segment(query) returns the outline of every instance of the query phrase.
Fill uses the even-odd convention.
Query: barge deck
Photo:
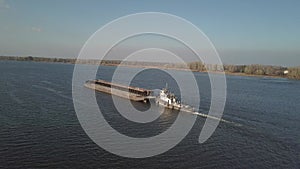
[[[114,95],[124,98],[129,99],[133,101],[140,101],[147,102],[151,99],[155,99],[155,96],[152,96],[152,90],[149,90],[141,88],[129,86],[108,82],[103,80],[98,79],[96,80],[88,80],[84,85],[85,87],[98,91]]]

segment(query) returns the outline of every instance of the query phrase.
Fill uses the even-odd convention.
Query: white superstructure
[[[159,105],[163,105],[165,107],[173,109],[176,109],[181,110],[179,109],[191,111],[194,110],[191,106],[182,104],[181,101],[178,100],[177,97],[166,88],[165,88],[161,90],[160,90],[159,94],[156,98],[156,103]]]

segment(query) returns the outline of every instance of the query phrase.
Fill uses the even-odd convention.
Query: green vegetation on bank
[[[125,66],[144,67],[155,67],[159,68],[182,69],[189,69],[193,71],[205,72],[208,70],[214,72],[225,71],[226,73],[244,75],[266,76],[270,76],[283,77],[294,79],[300,79],[300,67],[288,67],[290,68],[280,66],[258,65],[259,64],[251,65],[223,65],[225,66],[220,65],[204,64],[200,62],[192,62],[187,64],[187,65],[179,63],[169,63],[147,62],[142,62],[126,61],[121,63]],[[0,60],[26,61],[45,62],[69,63],[72,64],[78,63],[79,64],[99,64],[98,60],[89,59],[85,60],[81,60],[62,58],[55,58],[35,57],[29,56],[25,57],[9,56],[0,56]],[[115,66],[121,64],[120,60],[102,60],[100,64],[103,65],[113,65]]]

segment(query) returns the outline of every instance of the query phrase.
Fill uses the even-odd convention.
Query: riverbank
[[[200,62],[193,62],[186,65],[178,63],[172,63],[138,62],[123,62],[119,60],[102,60],[99,65],[110,66],[122,66],[138,68],[145,68],[166,69],[186,71],[200,72],[207,73],[206,68],[208,68],[211,73],[222,73],[224,69],[226,75],[240,76],[259,77],[282,78],[286,78],[300,80],[300,67],[287,68],[287,67],[263,65],[205,65]],[[35,57],[29,56],[25,57],[13,56],[0,56],[0,60],[23,61],[43,62],[56,63],[81,64],[85,64],[98,65],[100,60],[89,59],[85,60],[81,60],[62,58],[55,58]]]
[[[171,70],[186,71],[198,72],[205,73],[209,73],[206,71],[199,71],[193,70],[186,68],[170,68],[166,67],[152,66],[132,65],[128,65],[110,64],[103,64],[101,65],[108,66],[122,66],[132,68],[143,68],[152,69],[150,68],[157,69]],[[253,74],[239,73],[234,73],[226,71],[225,70],[225,75],[240,76],[254,77],[258,77],[265,78],[263,77],[276,78],[287,78],[287,76],[281,75],[283,76],[269,75],[257,75]],[[212,71],[211,73],[219,74],[223,72],[217,71]]]

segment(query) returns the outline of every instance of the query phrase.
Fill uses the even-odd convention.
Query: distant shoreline
[[[240,76],[257,77],[283,78],[293,79],[300,80],[300,67],[296,67],[290,68],[276,66],[254,65],[224,65],[222,68],[218,65],[204,65],[211,68],[216,66],[215,71],[209,71],[212,73],[222,73],[223,69],[226,75]],[[121,66],[135,68],[150,68],[167,69],[185,71],[189,71],[207,73],[203,64],[198,62],[188,63],[188,67],[182,64],[171,63],[137,62],[126,62],[121,64],[121,61],[117,60],[102,60],[100,65],[107,66]],[[41,62],[54,63],[83,64],[98,65],[100,61],[96,60],[78,60],[74,59],[56,58],[33,57],[31,56],[24,57],[12,56],[0,56],[0,60],[23,61]],[[233,72],[227,71],[232,69],[235,71],[240,69],[246,71],[244,70],[249,67],[256,67],[256,72],[260,71],[264,69],[269,69],[274,70],[276,74],[271,75],[267,74],[259,74],[239,72]],[[285,71],[294,71],[292,76],[287,75],[283,73]]]
[[[160,69],[171,70],[188,71],[204,73],[208,73],[208,71],[195,71],[190,69],[186,69],[170,68],[159,67],[151,66],[143,66],[135,65],[137,66],[131,65],[123,65],[111,64],[107,65],[103,64],[103,66],[121,66],[131,68],[151,68],[155,69],[159,68]],[[260,77],[264,78],[262,77],[279,78],[287,78],[286,76],[282,76],[266,75],[258,75],[242,73],[238,73],[226,72],[225,70],[225,75],[241,76],[252,77]],[[212,73],[219,74],[222,72],[209,72]]]

